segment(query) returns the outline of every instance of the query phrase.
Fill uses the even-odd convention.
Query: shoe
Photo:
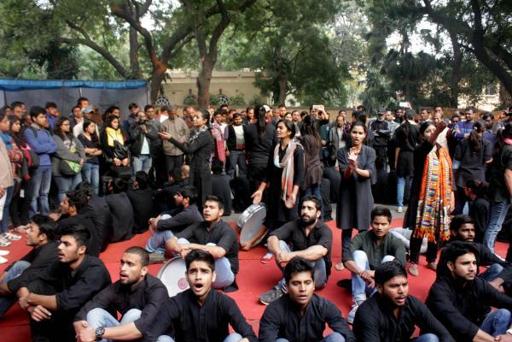
[[[399,213],[403,213],[403,208],[404,207],[400,206],[397,208],[397,212]]]
[[[352,305],[351,309],[347,316],[347,323],[352,324],[355,318],[355,314],[356,314],[358,307],[365,301],[355,301]]]
[[[5,258],[0,256],[0,264],[3,264],[8,262],[9,261]]]
[[[274,288],[264,293],[259,297],[259,301],[263,304],[265,305],[269,305],[269,304],[283,296],[285,294],[283,290],[279,287],[274,287]]]
[[[411,275],[416,277],[420,275],[419,274],[418,265],[413,263],[410,263],[407,269],[408,271]]]
[[[17,241],[21,239],[21,236],[14,233],[8,232],[4,234],[5,238],[7,238],[9,240],[13,241]]]
[[[274,254],[270,252],[268,252],[263,256],[261,257],[260,262],[264,264],[266,264],[270,262],[274,258]]]
[[[426,267],[429,269],[433,270],[434,271],[438,270],[437,269],[437,263],[433,262],[429,262]]]
[[[0,247],[7,247],[11,245],[11,242],[3,237],[4,236],[0,236]]]
[[[6,250],[0,250],[0,256],[5,256],[9,254],[10,252]]]
[[[153,253],[149,253],[149,263],[152,264],[161,263],[165,261],[166,259],[164,253],[160,253],[154,252]]]

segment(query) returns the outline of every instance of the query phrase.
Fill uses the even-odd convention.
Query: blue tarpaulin
[[[22,80],[0,79],[0,89],[7,91],[27,90],[44,89],[69,88],[84,88],[107,89],[130,89],[145,88],[147,83],[146,81],[142,80],[115,81],[96,81],[74,80]]]

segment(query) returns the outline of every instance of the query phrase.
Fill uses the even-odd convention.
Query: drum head
[[[185,274],[186,270],[185,261],[180,257],[175,257],[164,264],[158,273],[157,276],[163,283],[166,287],[168,291],[169,297],[173,297],[179,293],[184,291],[189,288],[189,285]]]
[[[266,209],[264,205],[257,205],[257,207],[251,205],[244,213],[249,210],[247,217],[245,221],[241,226],[240,239],[241,244],[251,240],[261,233],[261,226],[263,225],[266,215]]]

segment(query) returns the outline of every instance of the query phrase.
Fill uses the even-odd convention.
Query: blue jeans
[[[245,153],[244,151],[240,151],[232,150],[234,151],[230,151],[230,154],[228,160],[229,164],[227,174],[232,178],[234,178],[236,170],[236,166],[238,165],[239,175],[240,177],[248,175],[247,174],[247,163]]]
[[[222,289],[232,284],[235,280],[235,276],[231,268],[231,265],[229,261],[226,257],[223,257],[215,260],[215,267],[216,279],[212,285],[216,289]],[[177,242],[180,244],[189,244],[188,240],[183,238],[179,238]],[[212,243],[208,243],[207,246],[216,246]]]
[[[337,332],[334,332],[332,333],[320,341],[323,342],[344,342],[345,340],[345,339],[341,334]],[[284,338],[280,338],[276,339],[276,342],[289,342],[289,340]]]
[[[439,342],[439,339],[435,334],[429,333],[421,335],[420,336],[412,340],[415,342]]]
[[[411,181],[411,177],[398,177],[397,182],[397,203],[399,207],[403,207],[404,193],[405,193],[406,183],[410,186]]]
[[[327,281],[327,274],[325,261],[324,261],[323,257],[318,260],[312,262],[314,270],[314,274],[315,288],[322,288],[326,285]],[[283,252],[289,253],[292,251],[289,245],[283,240],[279,240],[280,248]],[[284,276],[279,282],[277,286],[282,289],[286,288],[286,282]],[[276,260],[277,265],[282,271],[285,270],[281,266]]]
[[[82,181],[81,173],[79,173],[71,177],[55,176],[54,179],[57,185],[58,191],[58,198],[59,202],[63,200],[65,197],[66,192],[73,190],[77,187],[77,185],[81,183]]]
[[[480,328],[487,333],[493,336],[497,336],[499,335],[506,334],[506,332],[509,328],[511,324],[511,312],[506,309],[497,309],[496,311],[489,313],[481,324]]]
[[[5,203],[4,201],[2,212],[2,216],[0,222],[0,233],[4,233],[8,231],[8,228],[10,216],[9,214],[10,208],[10,204],[12,200],[14,190],[14,186],[11,186],[7,188],[6,187],[4,196],[6,196]]]
[[[134,322],[141,317],[142,312],[138,309],[130,309],[125,313],[120,322],[115,318],[107,311],[101,308],[95,308],[87,313],[87,322],[89,326],[95,329],[99,327],[114,327]],[[164,335],[159,337],[158,341],[170,341],[164,339],[160,340],[160,338],[170,337]],[[105,342],[110,340],[103,339],[100,341]]]
[[[37,213],[44,215],[49,215],[49,209],[48,194],[50,189],[52,174],[52,168],[50,164],[46,166],[40,166],[35,170],[29,183],[30,205],[29,217],[31,217]]]
[[[82,170],[82,176],[83,180],[88,182],[92,187],[94,191],[94,192],[97,196],[99,193],[99,175],[100,177],[99,168],[99,164],[88,163],[84,163]]]
[[[489,266],[486,271],[482,272],[479,276],[481,278],[489,282],[497,278],[499,275],[504,269],[504,267],[499,264],[496,263]]]
[[[366,300],[367,296],[367,291],[372,293],[376,290],[374,289],[367,288],[366,282],[364,281],[362,277],[356,274],[352,274],[352,295],[355,302],[361,302]],[[356,250],[353,254],[353,260],[360,269],[365,270],[370,270],[367,254],[361,250]],[[391,261],[395,259],[395,257],[390,255],[386,255],[382,260],[382,264],[384,262]]]
[[[10,281],[20,276],[26,268],[27,269],[30,265],[30,263],[26,261],[21,260],[14,263],[10,269],[6,272],[1,284],[6,284]],[[17,299],[16,295],[12,293],[12,296],[0,296],[0,318],[4,317],[3,316],[14,303],[16,303]]]
[[[237,342],[241,341],[243,337],[239,334],[235,332],[230,334],[224,339],[224,341],[222,342]],[[174,342],[176,341],[172,338],[164,335],[159,337],[156,342]]]
[[[488,226],[485,232],[483,241],[486,246],[494,253],[494,247],[497,235],[501,231],[503,223],[506,217],[510,204],[507,200],[502,202],[492,202],[490,210],[490,217]]]
[[[148,175],[152,165],[152,159],[150,155],[141,155],[137,157],[135,155],[133,158],[133,172],[134,176],[137,171],[144,171]]]
[[[164,254],[165,252],[165,245],[166,241],[170,240],[174,235],[171,231],[167,230],[163,231],[157,231],[153,233],[153,234],[148,240],[145,247],[146,251],[150,253],[159,253]]]

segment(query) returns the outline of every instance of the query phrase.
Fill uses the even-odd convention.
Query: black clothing
[[[152,141],[156,140],[160,140],[158,133],[157,127],[151,124],[140,125],[138,122],[135,121],[129,126],[128,133],[130,141],[130,150],[133,156],[140,156],[142,151],[144,139],[146,139],[148,146],[148,155],[152,154],[151,153],[151,146],[156,146]],[[142,126],[146,126],[146,133],[143,132]]]
[[[170,140],[173,144],[185,153],[190,156],[190,184],[194,186],[198,192],[198,199],[200,204],[204,203],[205,198],[212,193],[211,175],[210,168],[210,159],[214,149],[214,139],[209,131],[204,131],[194,140],[188,143],[181,143],[172,138]]]
[[[105,288],[84,305],[75,317],[75,321],[86,320],[88,312],[96,308],[101,308],[106,310],[116,317],[118,312],[123,315],[131,309],[138,309],[142,311],[141,317],[133,322],[140,332],[148,330],[158,316],[161,306],[168,298],[168,293],[164,284],[157,278],[147,274],[141,282],[134,285],[125,285],[118,281]]]
[[[481,139],[481,147],[480,151],[473,151],[471,144],[468,138],[466,138],[458,144],[455,150],[453,159],[461,162],[456,174],[456,186],[463,188],[468,180],[476,180],[485,181],[486,162],[492,159],[493,148],[488,140]]]
[[[244,139],[245,139],[246,156],[248,165],[248,178],[250,185],[250,193],[254,192],[259,185],[260,182],[264,179],[269,157],[273,152],[272,148],[277,142],[275,131],[275,126],[269,122],[266,126],[262,136],[258,132],[256,124],[249,124],[246,128]]]
[[[80,214],[89,214],[93,221],[97,232],[98,232],[98,239],[101,245],[101,251],[104,251],[110,242],[112,237],[113,232],[112,223],[112,217],[109,206],[107,202],[105,197],[93,195],[90,199],[86,207],[80,210]]]
[[[417,126],[409,123],[401,124],[395,131],[397,146],[400,149],[397,162],[397,167],[396,171],[397,177],[404,177],[413,176],[414,172],[414,159],[413,155],[419,138],[419,130]],[[392,153],[395,154],[394,150]]]
[[[223,202],[224,206],[224,216],[228,216],[231,215],[232,208],[232,204],[230,182],[230,177],[227,175],[218,174],[214,174],[210,177],[212,177],[212,194],[218,197]]]
[[[405,304],[401,309],[398,318],[393,313],[394,306],[390,300],[377,293],[361,304],[356,313],[353,328],[354,333],[359,341],[372,342],[409,342],[416,326],[420,326],[421,334],[430,333],[435,334],[441,342],[450,342],[455,341],[444,326],[434,316],[426,306],[416,298],[412,296],[408,296]]]
[[[34,248],[19,260],[31,263],[29,267],[23,271],[21,275],[13,279],[6,284],[9,289],[14,295],[22,286],[23,283],[28,284],[37,278],[41,272],[47,269],[48,266],[59,260],[57,256],[58,252],[57,248],[58,244],[56,241],[49,241],[47,244]]]
[[[140,233],[145,232],[148,228],[148,221],[153,215],[153,190],[149,188],[144,189],[132,189],[127,191],[126,193],[130,201],[133,208],[133,214],[134,220],[133,233]]]
[[[356,340],[352,332],[343,318],[338,308],[332,303],[324,298],[314,294],[306,308],[305,312],[302,316],[294,301],[292,301],[287,294],[273,302],[266,308],[260,321],[259,338],[259,342],[274,342],[278,338],[284,338],[294,342],[322,341],[326,323],[334,332],[338,332],[344,337],[346,342],[355,342]]]
[[[176,234],[176,238],[185,238],[191,243],[196,243],[204,245],[208,243],[214,243],[216,246],[221,247],[226,251],[225,257],[229,260],[232,270],[235,275],[238,273],[239,267],[238,252],[239,248],[237,236],[231,227],[225,222],[222,220],[212,226],[209,231],[205,221],[194,224],[182,231]]]
[[[227,149],[230,151],[243,151],[245,150],[245,146],[237,146],[236,141],[236,134],[233,125],[228,125],[227,128],[227,133],[228,131],[226,142]],[[244,138],[245,140],[246,132],[246,125],[242,125],[244,134]]]
[[[171,230],[174,233],[180,232],[191,225],[202,222],[203,219],[198,209],[197,205],[193,204],[185,208],[180,211],[168,219],[159,220],[156,229],[159,231]]]
[[[94,223],[91,213],[87,212],[83,213],[81,212],[74,216],[67,217],[58,221],[57,231],[61,231],[67,227],[72,226],[79,224],[85,227],[90,233],[90,238],[87,244],[87,249],[86,254],[93,256],[99,256],[101,251],[102,243],[100,239],[100,233]]]
[[[82,134],[81,133],[78,137],[79,140],[82,144],[84,148],[96,148],[101,149],[100,145],[99,140],[96,135],[93,135],[90,140],[87,138]],[[92,164],[99,164],[99,157],[97,156],[93,156],[86,153],[86,158],[87,156],[86,162]]]
[[[90,256],[86,256],[76,270],[71,270],[68,265],[58,261],[49,266],[46,270],[40,273],[37,279],[28,283],[22,283],[21,286],[26,287],[32,292],[45,295],[56,295],[57,310],[52,312],[51,319],[40,322],[31,321],[32,337],[33,341],[51,341],[60,342],[75,341],[75,332],[72,324],[74,317],[81,307],[100,291],[111,283],[110,276],[105,266],[101,260],[95,257]]]
[[[328,250],[327,254],[322,258],[325,260],[327,276],[330,276],[331,265],[332,231],[322,222],[318,221],[316,225],[306,237],[304,230],[304,225],[299,219],[290,222],[273,231],[269,236],[275,236],[280,240],[282,240],[292,245],[292,250],[296,251],[303,250],[315,245],[320,245],[324,247]]]
[[[509,203],[511,194],[509,192],[505,182],[505,170],[512,170],[512,145],[504,145],[499,153],[494,158],[490,169],[488,178],[490,182],[490,200],[497,202],[505,202]]]
[[[439,269],[438,276],[430,290],[426,302],[427,305],[432,312],[445,326],[457,341],[472,341],[484,319],[490,311],[492,306],[500,308],[512,309],[512,298],[499,292],[495,289],[486,281],[477,277],[472,281],[462,282],[464,281],[454,279],[451,275],[443,275],[439,276]]]
[[[229,334],[228,326],[231,325],[235,331],[252,342],[256,342],[257,338],[251,327],[246,321],[235,301],[229,297],[221,293],[211,289],[203,305],[199,305],[197,298],[190,289],[185,291],[169,299],[163,304],[156,320],[152,326],[142,332],[145,337],[153,341],[161,335],[166,333],[171,328],[175,329],[174,339],[178,342],[222,342]]]
[[[469,213],[474,223],[476,236],[475,237],[475,241],[481,242],[483,241],[483,237],[487,228],[490,217],[490,204],[488,200],[484,198],[477,198],[473,201],[469,202]]]
[[[111,242],[115,242],[127,240],[132,237],[132,230],[134,225],[133,208],[129,199],[125,191],[117,194],[111,194],[106,196],[106,201],[110,209],[112,217],[112,221],[113,233]]]

